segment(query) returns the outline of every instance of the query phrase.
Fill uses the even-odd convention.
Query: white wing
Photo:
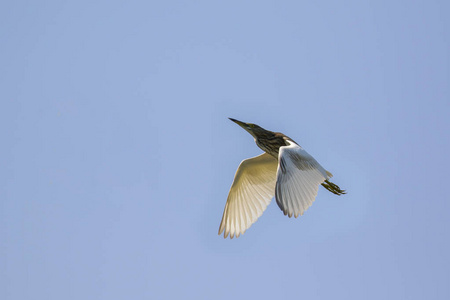
[[[277,172],[277,180],[275,192],[275,197],[278,205],[285,215],[297,217],[302,214],[311,206],[317,195],[319,185],[331,176],[331,173],[327,172],[319,163],[300,146],[288,140],[289,146],[280,147],[279,154],[279,164]]]
[[[262,214],[273,197],[275,192],[277,165],[277,159],[265,153],[261,155],[242,161],[237,171],[232,185],[230,189],[219,230],[219,236],[223,231],[225,239],[230,233],[230,238],[237,237],[245,232]]]

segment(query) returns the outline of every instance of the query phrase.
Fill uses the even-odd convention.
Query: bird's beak
[[[237,124],[243,128],[246,129],[246,125],[248,124],[245,123],[232,118],[229,118],[229,119]]]
[[[250,127],[248,123],[242,122],[232,118],[229,118],[229,119],[237,124],[241,127],[246,131],[249,133],[256,139],[256,137],[254,133]]]
[[[237,124],[250,134],[255,138],[256,141],[257,137],[254,132],[251,126],[249,126],[253,124],[251,124],[239,121],[235,119],[231,118],[229,118],[229,119]]]

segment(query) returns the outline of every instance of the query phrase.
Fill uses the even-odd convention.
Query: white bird
[[[253,136],[256,143],[265,153],[255,157],[243,160],[239,166],[230,189],[219,230],[219,236],[223,231],[225,239],[229,234],[231,238],[238,237],[246,231],[262,214],[274,196],[278,205],[285,215],[297,217],[305,212],[312,204],[315,199],[320,184],[335,195],[341,195],[347,193],[329,180],[333,175],[327,171],[310,155],[292,139],[281,133],[266,130],[255,124],[246,123],[230,118],[234,122],[238,124]]]

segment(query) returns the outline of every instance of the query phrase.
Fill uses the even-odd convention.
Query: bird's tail
[[[339,195],[346,194],[346,192],[345,190],[341,190],[337,185],[333,183],[328,180],[325,180],[322,184],[323,187],[334,194]]]

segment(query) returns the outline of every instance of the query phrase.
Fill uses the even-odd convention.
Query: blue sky
[[[296,298],[313,299],[450,299],[449,179],[450,81],[450,3],[446,1],[47,1],[5,1],[0,4],[0,130],[2,143],[0,161],[0,299],[263,299]],[[313,206],[299,219],[288,219],[273,202],[262,216],[240,239],[226,240],[216,234],[229,188],[240,160],[262,153],[250,135],[226,118],[231,117],[256,124],[291,136],[334,175],[334,181],[349,193],[339,198],[321,188]]]

